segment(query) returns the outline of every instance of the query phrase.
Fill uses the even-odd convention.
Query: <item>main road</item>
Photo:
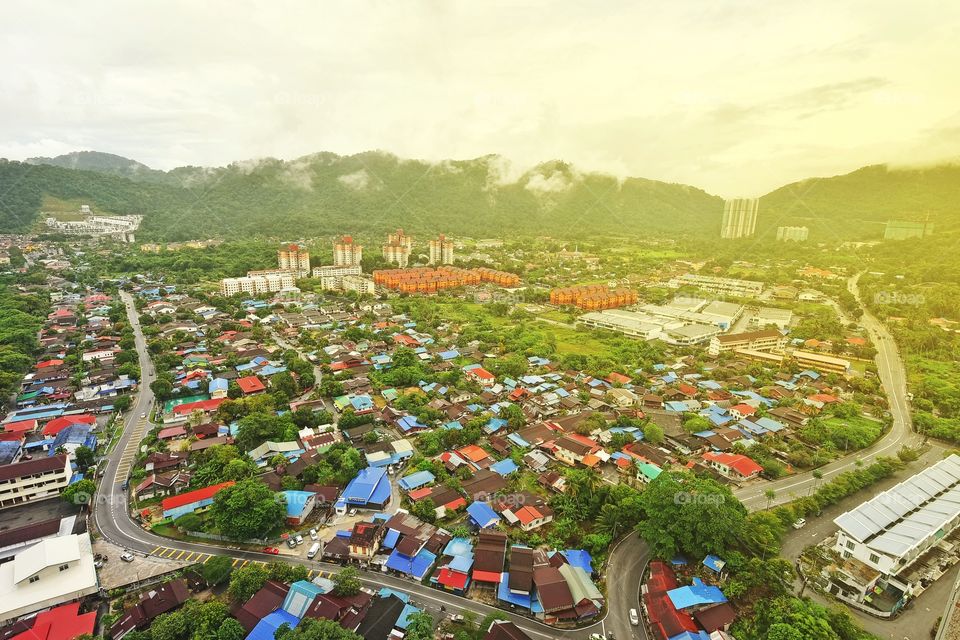
[[[147,532],[130,517],[127,492],[123,487],[148,425],[140,416],[152,412],[154,399],[150,386],[155,378],[132,297],[126,291],[121,293],[135,337],[142,378],[137,399],[127,416],[119,444],[109,456],[93,513],[94,526],[106,539],[120,546],[145,554],[161,547],[202,554],[223,555],[246,561],[271,561],[275,556],[201,543],[176,541]],[[595,633],[611,633],[618,639],[648,640],[644,626],[632,626],[628,611],[639,608],[639,595],[642,576],[650,557],[648,545],[635,533],[631,533],[618,541],[610,553],[606,574],[608,612],[604,618],[591,626],[575,630],[559,630],[522,616],[386,574],[363,572],[362,579],[372,588],[387,586],[413,594],[415,599],[445,606],[457,611],[471,611],[482,617],[492,613],[505,615],[534,638],[567,638],[582,640]],[[848,288],[863,309],[861,320],[877,349],[877,365],[882,386],[888,398],[892,422],[890,429],[873,446],[820,468],[823,480],[882,455],[893,455],[904,444],[915,444],[906,392],[906,376],[896,345],[888,331],[865,307],[860,297],[857,274],[848,280]],[[785,502],[811,491],[820,481],[810,472],[734,492],[751,512],[767,506],[766,491],[773,488],[776,493],[775,503]],[[330,572],[338,572],[339,566],[284,556],[287,561]]]
[[[877,351],[876,362],[882,387],[888,400],[892,423],[889,429],[872,446],[840,459],[820,468],[821,479],[814,478],[812,471],[742,489],[734,493],[749,509],[754,510],[767,506],[766,492],[772,488],[777,494],[770,504],[784,503],[807,494],[821,482],[843,472],[857,467],[858,463],[867,463],[878,457],[895,455],[903,445],[916,446],[920,444],[921,438],[912,432],[912,423],[906,385],[906,373],[894,339],[884,325],[868,311],[861,298],[858,283],[861,274],[859,273],[847,280],[847,289],[854,296],[863,312],[859,322],[867,331]]]

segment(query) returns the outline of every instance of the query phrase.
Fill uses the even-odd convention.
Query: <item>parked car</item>
[[[794,529],[800,529],[805,526],[806,523],[805,519],[801,518],[797,520],[792,524],[792,525]]]
[[[357,509],[354,508],[349,510],[348,515],[352,517],[357,515]]]
[[[143,412],[145,413],[141,413],[141,419],[146,419],[147,417],[147,413]]]
[[[302,535],[298,534],[295,537],[295,541],[297,545],[303,544],[303,539]]]
[[[296,539],[292,537],[289,537],[286,542],[289,548],[295,548],[297,545]]]
[[[316,529],[315,528],[311,528],[309,532],[310,538],[315,541],[319,539],[319,537]]]
[[[455,614],[450,617],[450,621],[453,623],[463,623],[464,621],[464,616],[460,614]]]
[[[639,616],[637,610],[633,608],[629,610],[629,618],[632,625],[637,626],[639,625]]]
[[[278,555],[280,551],[278,548],[274,547],[266,547],[262,549],[262,552],[265,553],[273,555]]]
[[[132,553],[128,551],[125,551],[122,555],[121,553],[120,559],[125,562],[132,562],[134,561],[134,557]]]

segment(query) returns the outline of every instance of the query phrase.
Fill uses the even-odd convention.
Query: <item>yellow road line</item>
[[[156,554],[158,550],[162,549],[164,547],[158,546],[150,552],[150,555]]]
[[[184,561],[189,562],[194,555],[193,551],[192,553],[191,551],[188,556],[185,559],[184,557]]]
[[[240,559],[235,559],[232,564],[233,567],[237,567],[236,566],[240,561]]]
[[[179,560],[188,552],[184,550],[185,551],[181,551],[179,555],[178,554],[176,559]]]

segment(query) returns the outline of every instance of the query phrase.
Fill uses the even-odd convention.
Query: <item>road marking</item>
[[[235,568],[240,561],[240,560],[238,557],[236,560],[235,558],[232,564],[233,568],[234,566]]]
[[[152,550],[148,555],[152,555],[156,554],[158,550],[162,549],[164,547],[158,546]]]
[[[188,552],[184,550],[185,551],[181,551],[179,555],[178,554],[176,560],[179,560]]]

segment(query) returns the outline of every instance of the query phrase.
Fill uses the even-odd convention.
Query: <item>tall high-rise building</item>
[[[354,242],[352,236],[342,236],[339,240],[334,242],[334,266],[357,266],[361,264],[362,258],[362,246]]]
[[[431,265],[451,265],[454,261],[454,248],[453,241],[448,239],[442,234],[436,239],[429,240],[429,257]]]
[[[759,199],[738,198],[726,200],[721,226],[721,238],[730,239],[749,237],[754,234],[756,227],[759,203]]]
[[[298,277],[307,277],[310,272],[310,257],[309,252],[304,246],[297,243],[283,244],[278,250],[278,266],[280,270],[289,271],[293,273]]]
[[[807,240],[809,236],[809,229],[805,226],[780,226],[777,230],[777,241],[791,241],[802,242]]]
[[[405,234],[402,229],[398,229],[396,233],[389,234],[387,243],[383,245],[383,256],[386,261],[397,265],[402,268],[408,265],[413,243],[413,237]]]

